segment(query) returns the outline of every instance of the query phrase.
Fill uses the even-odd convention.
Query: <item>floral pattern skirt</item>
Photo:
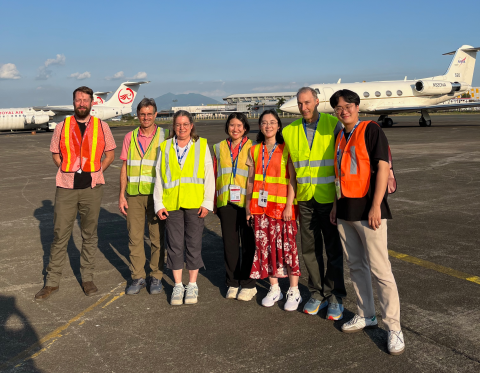
[[[297,232],[297,225],[296,221],[290,221],[286,222],[281,219],[275,219],[263,214],[261,215],[254,215],[254,230],[256,245],[255,254],[250,277],[256,279],[263,279],[270,276],[280,278],[288,277],[287,266],[291,268],[291,275],[300,276],[300,270],[297,246],[295,239]]]

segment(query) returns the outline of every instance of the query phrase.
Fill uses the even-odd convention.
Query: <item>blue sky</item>
[[[345,82],[427,77],[444,73],[452,56],[441,56],[465,44],[480,47],[480,2],[412,1],[393,2],[381,1],[215,1],[77,1],[10,1],[2,3],[0,73],[0,108],[40,105],[71,104],[71,91],[84,84],[95,90],[114,90],[123,79],[146,76],[152,83],[141,87],[140,96],[157,97],[165,93],[201,93],[219,100],[229,94],[254,92],[293,91],[304,85],[335,82],[340,78]],[[480,72],[476,71],[473,84],[480,87]]]

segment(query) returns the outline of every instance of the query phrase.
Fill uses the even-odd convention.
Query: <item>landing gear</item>
[[[419,120],[419,125],[422,127],[430,127],[431,125],[431,119],[428,112],[426,110],[422,110],[421,113],[422,115],[420,119]]]
[[[386,115],[381,115],[378,120],[378,121],[381,125],[383,128],[392,127],[393,125],[393,120]]]

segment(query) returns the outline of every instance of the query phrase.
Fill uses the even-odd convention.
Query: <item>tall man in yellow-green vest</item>
[[[122,151],[120,158],[123,162],[120,178],[120,187],[119,206],[120,212],[126,216],[129,239],[129,244],[131,271],[133,281],[126,290],[126,295],[135,295],[147,286],[145,266],[146,258],[144,244],[145,216],[147,218],[151,250],[151,254],[149,263],[150,273],[149,294],[159,294],[163,289],[161,281],[163,276],[165,253],[164,239],[165,221],[160,220],[155,213],[153,194],[156,176],[156,165],[161,144],[168,136],[168,131],[156,126],[155,121],[157,114],[157,106],[153,99],[145,98],[137,105],[137,113],[140,123],[140,127],[128,133],[124,139]]]
[[[328,307],[327,318],[331,320],[340,320],[343,316],[343,299],[346,295],[343,266],[343,253],[337,229],[330,221],[329,215],[333,207],[335,196],[334,146],[336,137],[343,127],[336,117],[323,113],[318,112],[319,99],[316,90],[309,87],[302,87],[297,94],[297,102],[302,117],[284,128],[283,136],[296,172],[297,188],[296,198],[299,206],[302,254],[309,276],[308,285],[311,297],[304,307],[304,312],[313,315],[317,314],[321,309]],[[326,270],[323,258],[323,245],[327,256]]]
[[[67,247],[77,215],[79,212],[82,243],[80,255],[80,270],[84,294],[90,296],[99,292],[93,281],[93,274],[98,243],[97,229],[103,190],[104,178],[103,173],[114,160],[114,150],[116,145],[108,124],[90,115],[93,101],[93,92],[90,88],[83,86],[76,89],[73,93],[74,116],[66,116],[64,121],[57,125],[51,140],[50,149],[54,163],[57,167],[54,215],[54,238],[51,248],[45,286],[35,296],[35,300],[39,301],[47,299],[52,294],[58,291],[63,268],[67,254]]]

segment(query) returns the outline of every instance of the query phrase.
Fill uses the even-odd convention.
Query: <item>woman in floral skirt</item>
[[[263,306],[270,307],[283,298],[278,282],[278,278],[289,277],[290,287],[287,293],[287,301],[284,307],[285,311],[294,311],[302,301],[298,287],[298,279],[300,275],[299,259],[295,238],[297,232],[296,215],[294,202],[296,186],[295,171],[287,150],[281,133],[282,125],[279,117],[275,110],[265,110],[259,119],[260,131],[257,137],[258,144],[251,147],[247,163],[249,167],[249,175],[247,191],[246,209],[247,221],[254,226],[256,249],[250,277],[257,279],[269,278],[271,286],[267,295],[262,301]]]

